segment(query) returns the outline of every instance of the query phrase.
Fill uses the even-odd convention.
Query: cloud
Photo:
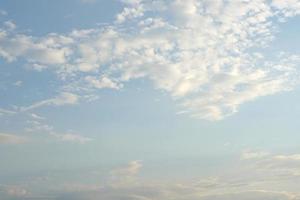
[[[80,0],[80,2],[85,3],[94,3],[98,0]]]
[[[44,120],[45,118],[41,116],[34,113],[31,113],[30,115],[33,119],[40,120]]]
[[[136,176],[139,172],[143,165],[142,165],[141,161],[132,161],[128,163],[128,165],[122,168],[116,169],[111,171],[111,183],[116,186],[117,184],[118,186],[123,185],[134,184],[136,181]]]
[[[68,105],[72,105],[78,103],[79,97],[75,94],[70,93],[66,92],[62,92],[57,96],[53,98],[48,99],[37,102],[29,106],[25,107],[21,107],[21,111],[27,111],[31,110],[44,106],[57,106]]]
[[[277,157],[283,155],[270,153],[263,157],[259,156],[252,159],[231,162],[229,168],[224,168],[224,166],[220,166],[218,176],[214,177],[205,176],[197,177],[196,175],[189,179],[180,179],[181,176],[176,176],[171,180],[167,179],[159,172],[160,176],[156,178],[150,177],[138,176],[143,166],[142,161],[130,161],[127,165],[118,167],[111,170],[108,175],[109,179],[103,177],[99,177],[97,182],[87,182],[81,178],[91,176],[95,179],[95,173],[86,172],[77,173],[83,175],[76,181],[76,177],[72,176],[72,180],[62,182],[61,177],[55,185],[54,177],[60,177],[58,174],[50,179],[53,186],[50,191],[40,191],[36,194],[32,194],[32,196],[49,196],[53,199],[74,200],[95,200],[99,199],[112,200],[126,199],[143,200],[172,200],[176,199],[185,200],[300,200],[300,193],[296,184],[299,180],[296,176],[287,178],[279,169],[285,169],[288,163],[287,160],[280,160],[286,164],[270,168],[266,167],[265,163],[260,161],[277,162]],[[295,160],[297,154],[287,154],[284,156],[290,160]],[[43,182],[48,187],[49,182]],[[299,166],[299,162],[292,165]],[[74,174],[74,170],[70,173]],[[102,170],[100,174],[104,174]]]
[[[72,142],[82,144],[84,144],[91,141],[93,140],[90,138],[75,134],[69,133],[64,134],[60,134],[52,132],[50,132],[50,136],[51,135],[60,140],[60,141],[67,142]]]
[[[249,153],[243,153],[241,156],[241,160],[245,162],[244,164],[251,168],[249,169],[255,170],[256,175],[264,178],[264,180],[283,181],[287,181],[298,180],[300,177],[300,172],[299,168],[300,160],[300,154],[272,154],[268,152],[257,152],[253,151]]]
[[[11,110],[4,109],[0,108],[0,116],[6,114],[10,115],[15,114],[16,114],[16,112]]]
[[[6,187],[5,190],[8,195],[8,196],[13,197],[23,197],[23,198],[27,196],[29,193],[26,189],[15,186],[8,186],[10,187]]]
[[[129,162],[127,166],[123,168],[118,169],[113,171],[114,174],[129,176],[131,176],[135,175],[139,172],[142,167],[142,165],[141,161],[133,161]]]
[[[50,125],[45,122],[45,118],[42,117],[35,114],[31,114],[31,118],[32,116],[33,120],[28,120],[27,123],[28,127],[24,129],[28,132],[35,133],[39,133],[46,134],[60,141],[64,142],[68,142],[75,143],[84,144],[93,140],[92,138],[82,136],[78,134],[70,133],[58,133],[53,126]]]
[[[86,82],[92,86],[90,87],[93,87],[99,89],[106,88],[115,89],[119,89],[123,86],[115,82],[104,76],[103,76],[99,78],[94,77],[90,76],[86,76],[88,77],[85,77]]]
[[[16,81],[13,85],[17,87],[18,87],[22,86],[23,82],[21,81]]]
[[[5,23],[4,21],[4,27],[5,25],[8,30],[12,30],[16,29],[16,24],[14,22],[10,21],[6,21]]]
[[[297,0],[273,0],[272,2],[272,6],[280,10],[277,12],[281,14],[285,17],[292,17],[300,14],[300,2]]]
[[[7,13],[5,10],[0,10],[0,15],[4,16],[8,14]]]
[[[296,66],[300,63],[299,55],[275,52],[271,62],[264,57],[264,48],[276,39],[276,30],[282,21],[299,14],[298,1],[294,0],[283,1],[279,0],[267,1],[262,0],[248,1],[201,1],[193,0],[159,1],[123,0],[123,11],[116,14],[115,21],[108,25],[89,29],[80,29],[64,34],[58,34],[54,33],[39,37],[30,36],[4,27],[0,33],[0,54],[6,61],[11,62],[22,57],[33,70],[39,70],[49,69],[64,81],[64,92],[75,93],[79,96],[88,93],[93,93],[95,89],[109,88],[114,89],[120,89],[127,82],[137,79],[146,79],[151,81],[155,88],[169,93],[180,107],[179,113],[184,113],[197,118],[209,120],[221,120],[238,112],[240,105],[262,97],[292,90],[299,82],[299,73]],[[41,101],[28,109],[38,107],[42,105],[57,105],[58,99]]]
[[[269,152],[265,152],[253,151],[244,151],[241,156],[242,161],[243,160],[254,159],[259,159],[269,156],[270,154]]]
[[[295,195],[287,193],[288,192],[276,192],[268,191],[259,190],[255,191],[250,191],[231,193],[226,193],[218,195],[212,195],[201,198],[199,199],[204,200],[293,200],[300,199],[295,196]]]
[[[10,134],[2,133],[0,133],[0,144],[19,144],[27,142],[25,141],[27,140],[23,137],[18,136]]]
[[[136,18],[141,17],[144,15],[144,7],[140,0],[127,0],[122,2],[129,5],[131,7],[125,7],[122,12],[117,15],[116,18],[116,23],[123,23],[127,21],[128,20]]]

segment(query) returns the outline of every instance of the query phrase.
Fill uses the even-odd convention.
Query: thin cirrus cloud
[[[220,120],[237,112],[240,105],[263,96],[271,95],[291,90],[299,83],[299,77],[296,67],[300,62],[300,56],[278,51],[278,57],[271,62],[265,59],[263,49],[272,41],[276,39],[275,29],[279,27],[280,23],[299,14],[299,1],[295,0],[284,1],[280,0],[266,1],[262,0],[246,1],[198,1],[194,0],[158,1],[123,0],[124,9],[116,15],[115,21],[108,25],[100,28],[82,29],[65,34],[52,33],[41,37],[36,37],[18,33],[14,24],[10,21],[6,24],[13,28],[3,27],[0,32],[0,56],[9,63],[23,57],[33,70],[39,71],[48,68],[58,75],[66,83],[61,87],[68,93],[76,92],[78,96],[82,95],[87,92],[91,93],[96,89],[108,88],[117,90],[122,88],[126,82],[136,79],[146,79],[152,81],[155,88],[169,93],[180,107],[179,113],[184,113],[201,119],[212,120]],[[51,100],[32,106],[51,105],[56,104]]]
[[[43,117],[33,113],[30,114],[31,120],[26,121],[27,126],[24,130],[29,133],[34,133],[45,134],[59,141],[66,142],[81,144],[85,144],[89,142],[93,141],[93,139],[88,137],[73,133],[70,132],[66,133],[61,133],[56,131],[54,127],[46,123],[46,118]]]

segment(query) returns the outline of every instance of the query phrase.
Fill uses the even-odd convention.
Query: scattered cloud
[[[22,86],[23,82],[21,81],[16,81],[13,85],[17,87],[18,87]]]
[[[5,10],[0,10],[0,15],[4,16],[8,14],[7,13]]]
[[[193,177],[193,179],[185,180],[177,179],[173,181],[167,180],[163,178],[149,179],[138,175],[143,165],[141,161],[131,161],[126,165],[112,169],[108,175],[109,179],[103,177],[99,177],[100,181],[90,183],[80,180],[75,183],[73,177],[71,182],[63,181],[59,178],[59,183],[55,184],[50,191],[36,191],[39,193],[32,193],[30,197],[47,196],[53,199],[62,199],[67,200],[71,199],[82,200],[92,200],[101,199],[114,200],[125,199],[148,200],[170,200],[174,199],[189,200],[272,200],[300,200],[300,194],[296,184],[300,177],[295,175],[292,177],[287,178],[282,172],[288,168],[292,168],[290,161],[298,158],[297,154],[286,154],[282,160],[283,155],[270,153],[268,155],[255,157],[239,161],[231,161],[232,169],[225,169],[220,166],[222,173],[215,177]],[[281,162],[281,165],[276,164],[269,168],[269,162]],[[295,169],[300,165],[298,161],[292,165]],[[53,178],[49,178],[42,184],[48,184],[48,180],[52,180],[53,185]],[[27,195],[27,190],[16,190]],[[82,177],[88,177],[87,173],[83,173]],[[39,186],[42,183],[38,182]]]
[[[99,89],[105,88],[116,89],[120,89],[122,86],[106,77],[105,76],[98,78],[90,76],[86,76],[88,77],[85,77],[86,82],[92,86],[93,87]]]
[[[295,0],[283,1],[279,0],[267,1],[262,0],[248,1],[198,1],[194,0],[158,1],[123,0],[124,9],[116,15],[115,21],[110,24],[90,29],[80,29],[64,34],[53,33],[40,37],[36,37],[16,32],[11,23],[1,29],[0,36],[0,56],[9,62],[22,58],[35,70],[42,70],[49,69],[58,75],[66,84],[62,86],[66,99],[74,92],[79,96],[104,88],[121,89],[126,82],[136,79],[146,79],[152,81],[155,88],[169,93],[181,108],[180,113],[185,113],[197,118],[209,120],[219,120],[232,115],[238,111],[240,105],[261,97],[292,90],[299,82],[299,73],[296,66],[300,63],[299,55],[277,52],[278,57],[269,61],[264,56],[264,48],[276,39],[276,31],[279,27],[282,20],[286,20],[299,14],[299,2]],[[46,105],[70,104],[58,98],[46,100],[33,105],[26,109],[31,109]],[[74,93],[72,97],[74,103],[76,98]]]
[[[39,120],[43,120],[46,118],[44,117],[43,117],[37,114],[33,113],[30,114],[30,116],[34,119]]]
[[[139,172],[143,165],[142,165],[141,161],[132,161],[128,163],[128,165],[122,168],[116,169],[111,171],[111,183],[114,185],[123,185],[134,184],[136,181],[136,176]]]
[[[243,160],[254,159],[258,159],[266,157],[270,155],[271,154],[267,152],[251,151],[244,151],[242,154],[241,159]]]
[[[37,102],[29,106],[25,107],[21,107],[21,111],[27,111],[31,110],[44,106],[55,106],[70,105],[78,103],[79,97],[75,94],[70,93],[66,92],[62,92],[57,96],[53,98],[48,99]]]
[[[16,24],[14,22],[10,21],[6,21],[5,23],[4,21],[4,25],[8,30],[12,30],[16,29]]]
[[[13,197],[22,197],[22,198],[26,197],[29,193],[26,189],[20,187],[14,186],[8,186],[6,187],[5,188],[5,192],[6,192],[8,196]]]
[[[50,132],[50,135],[53,136],[61,141],[66,142],[72,142],[82,144],[84,144],[91,141],[93,140],[90,138],[75,134],[71,133],[60,134],[52,132]]]
[[[94,3],[98,0],[80,0],[80,2],[85,3]]]
[[[0,108],[0,116],[3,115],[7,114],[5,115],[9,114],[8,115],[16,114],[16,112],[11,110],[4,109]]]
[[[25,141],[27,140],[23,137],[21,137],[16,135],[4,133],[0,133],[0,144],[19,144],[27,142]]]
[[[93,140],[92,138],[86,137],[78,134],[70,133],[57,133],[59,132],[55,130],[54,127],[46,123],[44,118],[38,115],[32,113],[31,116],[34,119],[32,120],[28,120],[27,123],[27,127],[24,129],[28,132],[33,133],[46,134],[60,141],[65,142],[70,142],[75,143],[84,144]]]

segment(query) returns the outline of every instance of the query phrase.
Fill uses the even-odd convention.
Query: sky
[[[300,136],[299,132],[300,102],[300,0],[43,0],[1,0],[0,8],[0,200],[300,200]]]

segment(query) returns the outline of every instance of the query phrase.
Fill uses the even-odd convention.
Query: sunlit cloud
[[[298,1],[281,1],[277,0],[269,3],[262,0],[250,1],[198,1],[194,0],[184,1],[169,1],[122,1],[125,7],[121,12],[116,14],[115,22],[107,26],[88,29],[78,29],[66,34],[53,33],[40,37],[21,34],[15,31],[15,25],[10,21],[6,22],[0,33],[0,55],[9,63],[21,58],[26,60],[33,70],[39,70],[49,69],[58,75],[66,83],[61,87],[66,90],[64,94],[70,94],[75,91],[71,103],[75,103],[75,95],[79,96],[86,92],[104,88],[119,89],[127,82],[136,79],[144,79],[151,80],[155,88],[168,92],[181,107],[180,113],[186,113],[197,118],[209,120],[219,120],[238,112],[239,106],[263,96],[273,95],[282,92],[292,90],[299,82],[298,71],[295,66],[299,64],[300,59],[298,55],[281,54],[275,61],[268,61],[264,56],[263,49],[276,39],[276,29],[282,20],[299,14]],[[29,109],[48,104],[68,104],[69,100],[64,103],[59,99],[55,98],[34,104]]]

